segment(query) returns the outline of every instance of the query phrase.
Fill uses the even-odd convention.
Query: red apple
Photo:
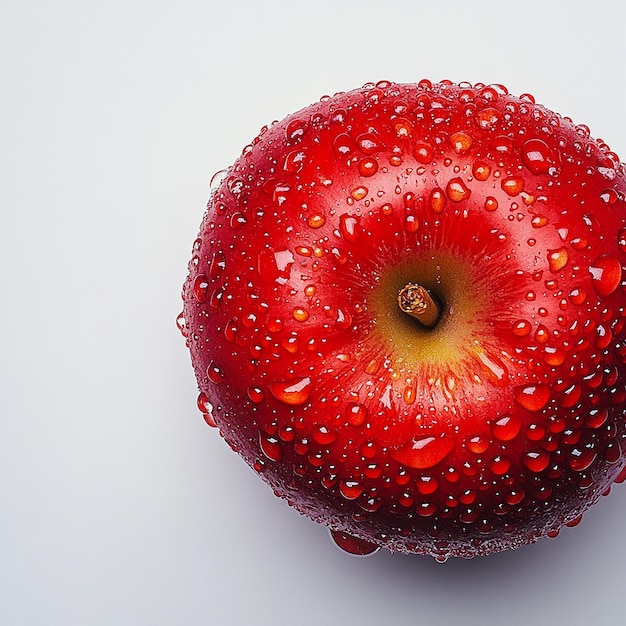
[[[198,403],[206,419],[270,486],[300,512],[329,527],[339,546],[361,555],[382,546],[394,551],[430,554],[437,557],[483,555],[531,543],[575,522],[619,477],[626,463],[624,294],[623,267],[626,248],[626,168],[603,141],[591,139],[588,129],[537,105],[531,96],[512,97],[503,86],[421,82],[417,84],[380,83],[327,98],[262,130],[213,190],[190,263],[179,324],[187,340],[200,391]]]

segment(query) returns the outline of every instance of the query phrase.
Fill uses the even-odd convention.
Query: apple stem
[[[441,306],[427,289],[418,284],[408,283],[398,292],[398,305],[403,312],[411,316],[420,322],[426,328],[431,329],[435,327],[441,315]]]

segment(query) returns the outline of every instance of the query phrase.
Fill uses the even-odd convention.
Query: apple
[[[591,138],[589,129],[538,105],[530,95],[512,96],[500,85],[422,81],[417,84],[382,82],[326,98],[264,129],[215,184],[194,246],[183,291],[184,308],[178,322],[189,347],[200,393],[198,404],[207,421],[274,491],[301,513],[328,527],[337,544],[353,554],[367,554],[379,549],[446,557],[485,555],[555,536],[564,525],[574,526],[585,511],[622,478],[626,463],[625,380],[626,370],[624,261],[626,249],[626,168],[603,141]]]

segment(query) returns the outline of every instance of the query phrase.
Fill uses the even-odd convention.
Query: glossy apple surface
[[[534,103],[531,96],[513,97],[501,86],[420,82],[416,84],[379,83],[327,98],[263,130],[214,188],[196,243],[183,290],[184,310],[178,322],[187,339],[200,391],[198,402],[207,420],[268,484],[300,512],[331,528],[338,544],[356,553],[379,547],[440,557],[482,555],[533,542],[575,522],[616,481],[625,464],[625,368],[623,266],[626,247],[626,171],[604,142],[590,138],[589,130]],[[441,306],[435,327],[427,328],[398,308],[398,292],[410,282],[424,286]]]

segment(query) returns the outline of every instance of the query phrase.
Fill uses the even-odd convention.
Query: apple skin
[[[399,552],[468,557],[519,547],[573,524],[620,476],[626,463],[624,297],[622,266],[626,249],[626,170],[604,142],[590,138],[589,130],[536,104],[531,96],[513,97],[501,86],[442,83],[397,84],[382,82],[326,98],[264,129],[215,186],[192,253],[179,325],[187,340],[200,391],[198,404],[206,419],[278,495],[303,514],[329,527],[340,546],[359,554],[383,547]],[[398,309],[397,293],[409,281],[428,288],[441,303],[441,319],[429,330]]]

